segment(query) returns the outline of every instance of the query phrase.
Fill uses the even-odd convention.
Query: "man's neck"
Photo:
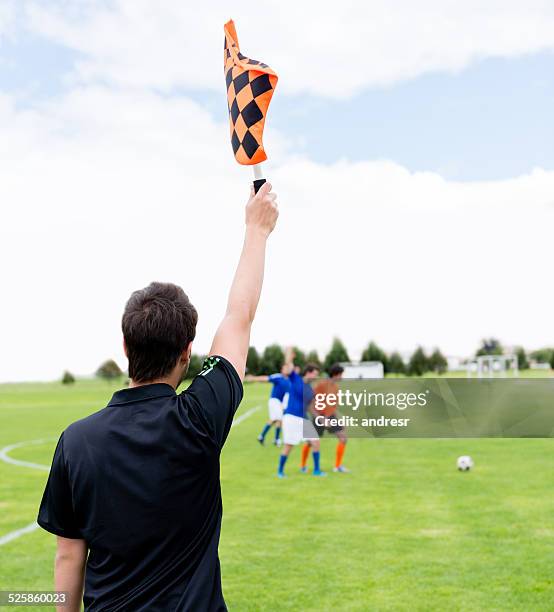
[[[156,384],[166,384],[176,389],[179,383],[175,381],[174,377],[170,376],[170,377],[161,378],[148,381],[135,381],[131,379],[129,384],[129,388],[133,388],[147,385]]]

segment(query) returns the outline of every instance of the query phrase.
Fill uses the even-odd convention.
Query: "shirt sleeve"
[[[37,521],[40,526],[51,533],[66,538],[81,539],[82,537],[78,527],[73,505],[72,493],[66,461],[64,454],[63,437],[62,433],[55,450],[49,475],[40,506]]]
[[[220,449],[225,442],[232,424],[234,415],[243,397],[243,385],[234,367],[225,358],[218,356],[211,356],[206,359],[200,373],[196,376],[191,384],[183,393],[187,395],[191,403],[208,426],[209,433]]]
[[[268,376],[268,381],[272,383],[282,378],[282,375],[280,374],[273,374]]]

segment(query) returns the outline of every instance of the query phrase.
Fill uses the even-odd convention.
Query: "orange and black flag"
[[[268,158],[263,146],[263,132],[267,111],[274,92],[278,78],[276,74],[267,64],[245,57],[240,51],[234,22],[231,20],[225,24],[224,64],[230,125],[231,142],[234,154],[238,163],[245,165],[256,165]]]

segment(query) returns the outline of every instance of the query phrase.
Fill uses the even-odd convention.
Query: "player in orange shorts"
[[[324,435],[325,430],[337,436],[338,440],[336,451],[334,472],[341,473],[350,472],[342,463],[347,441],[347,437],[344,428],[336,425],[317,425],[314,421],[314,426],[320,438]],[[314,396],[320,395],[337,394],[339,390],[338,382],[341,380],[344,370],[339,364],[334,364],[329,371],[329,378],[321,381],[314,387]],[[301,461],[301,471],[306,471],[306,465],[310,449],[309,443],[302,448]],[[329,405],[327,404],[323,410],[317,412],[327,417],[331,417],[335,415],[336,411],[336,405]]]

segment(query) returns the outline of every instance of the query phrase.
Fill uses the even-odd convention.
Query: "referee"
[[[247,203],[244,245],[229,295],[227,309],[202,370],[185,392],[176,392],[188,369],[198,314],[182,289],[174,284],[154,283],[130,295],[122,319],[124,345],[129,364],[130,386],[115,393],[106,407],[66,428],[59,439],[37,519],[40,526],[58,537],[55,561],[55,590],[67,592],[69,605],[58,608],[63,612],[79,611],[83,600],[86,611],[226,611],[222,590],[218,549],[222,516],[219,457],[243,394],[242,384],[251,329],[262,288],[266,242],[278,219],[276,196],[267,182]]]

